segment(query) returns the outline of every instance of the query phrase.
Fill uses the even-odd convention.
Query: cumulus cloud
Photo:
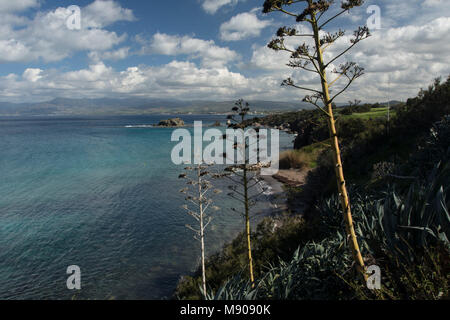
[[[198,58],[202,60],[202,66],[222,66],[238,58],[238,54],[229,48],[217,46],[213,40],[204,40],[186,36],[170,35],[162,33],[157,33],[149,40],[147,40],[141,36],[137,36],[137,41],[142,44],[141,54],[158,54],[170,56],[186,55],[193,59]]]
[[[206,12],[210,14],[214,14],[221,8],[228,5],[234,5],[240,1],[243,1],[241,0],[203,0],[202,7]]]
[[[426,86],[436,77],[441,75],[445,77],[450,73],[450,24],[450,18],[441,17],[422,25],[411,25],[375,31],[370,38],[360,43],[356,49],[348,54],[338,62],[346,60],[355,61],[365,68],[366,74],[355,82],[348,94],[343,96],[343,99],[349,99],[353,96],[357,95],[368,101],[375,101],[390,96],[397,99],[404,99],[415,95],[420,87]],[[343,50],[351,38],[347,36],[337,42],[324,56],[328,59]],[[342,87],[342,84],[338,84],[336,90]]]
[[[439,6],[443,5],[445,0],[426,0],[423,2],[423,6],[428,6],[430,7]]]
[[[130,47],[123,47],[116,50],[108,51],[95,51],[89,52],[88,57],[93,61],[97,62],[105,60],[112,60],[114,61],[126,59],[130,54]]]
[[[252,56],[248,65],[247,63],[247,67],[263,71],[271,71],[275,72],[288,70],[288,67],[286,65],[290,55],[289,53],[282,51],[276,52],[264,45],[263,46],[255,45],[254,44]],[[241,63],[241,67],[245,67],[245,65]]]
[[[287,66],[288,61],[291,54],[285,51],[275,51],[267,47],[267,44],[263,45],[252,45],[253,52],[248,67],[265,71],[269,71],[278,72],[280,71],[293,70]],[[289,49],[294,50],[302,43],[306,43],[311,46],[315,45],[312,38],[303,38],[300,40],[296,37],[286,37],[284,42],[286,47]],[[298,24],[291,27],[296,29],[299,34],[312,34],[312,30],[303,24]],[[271,40],[267,39],[266,44]]]
[[[10,62],[23,61],[28,60],[31,54],[31,49],[21,42],[17,40],[13,39],[9,39],[7,40],[0,40],[0,62]]]
[[[79,51],[102,51],[111,49],[125,40],[126,35],[119,35],[114,32],[103,29],[103,27],[118,21],[129,21],[134,19],[132,12],[121,7],[117,2],[96,0],[91,4],[82,9],[82,17],[81,30],[68,30],[66,20],[72,13],[65,8],[60,8],[47,12],[38,12],[32,20],[10,20],[10,25],[2,24],[0,36],[0,62],[26,62],[40,60],[48,62],[59,61]],[[17,27],[12,22],[21,23],[21,27]]]
[[[59,96],[74,97],[134,96],[167,98],[231,100],[241,96],[247,99],[287,100],[301,99],[305,92],[290,88],[280,88],[280,82],[289,76],[302,85],[315,87],[319,85],[317,76],[313,73],[286,67],[290,55],[279,52],[275,52],[262,45],[254,45],[250,63],[242,64],[241,73],[232,71],[224,64],[204,64],[198,65],[194,62],[174,60],[164,65],[154,66],[141,65],[129,67],[123,70],[116,70],[101,61],[94,61],[88,68],[66,72],[55,70],[27,69],[22,75],[10,74],[0,78],[0,95],[12,99],[30,99]],[[335,67],[342,61],[354,61],[366,68],[366,74],[352,85],[347,93],[341,96],[338,102],[344,102],[355,98],[372,102],[393,99],[405,99],[415,95],[420,87],[424,87],[439,75],[447,76],[450,72],[450,56],[445,53],[450,51],[450,18],[438,18],[423,25],[412,25],[375,31],[372,37],[358,44],[357,48],[335,63]],[[160,34],[152,38],[157,40],[154,46],[150,45],[147,49],[161,54],[177,56],[183,54],[195,56],[199,54],[198,46],[215,47],[215,43],[190,37],[172,36]],[[342,51],[349,43],[351,36],[347,35],[325,51],[325,58],[329,59]],[[339,80],[332,88],[333,93],[338,92],[346,83]],[[251,76],[243,74],[249,68],[254,68],[257,72]],[[288,39],[288,46],[294,47],[299,39]],[[330,80],[334,79],[335,75],[329,74]],[[156,43],[165,44],[157,47]]]
[[[82,10],[84,27],[86,28],[90,27],[95,28],[103,28],[112,24],[118,21],[132,21],[136,20],[132,10],[125,8],[121,7],[119,3],[112,0],[104,0],[100,1],[95,1],[87,6]]]
[[[318,78],[315,74],[288,67],[289,54],[268,49],[266,45],[273,35],[264,33],[265,41],[256,41],[249,45],[252,51],[248,55],[245,49],[234,43],[232,49],[222,45],[216,40],[201,39],[192,35],[177,35],[160,32],[147,37],[136,36],[137,43],[124,43],[128,35],[115,33],[111,27],[117,21],[135,21],[133,12],[120,6],[117,1],[96,1],[83,8],[82,31],[72,31],[65,28],[66,8],[60,8],[31,15],[19,15],[20,11],[39,7],[39,1],[0,1],[0,62],[41,62],[35,66],[26,65],[18,72],[0,76],[0,96],[2,100],[44,100],[58,96],[67,97],[125,97],[129,96],[194,99],[232,100],[236,98],[299,101],[306,92],[290,88],[280,88],[280,82],[289,76],[302,85],[318,87]],[[355,61],[365,68],[366,74],[355,82],[337,102],[343,102],[357,98],[366,101],[378,101],[390,99],[405,99],[415,95],[420,87],[425,87],[438,75],[447,76],[450,71],[450,1],[420,0],[396,1],[379,0],[382,10],[382,30],[373,30],[373,35],[337,61],[330,69],[345,61]],[[221,25],[220,34],[221,40],[238,40],[260,36],[270,21],[260,19],[254,11],[239,13]],[[351,25],[357,24],[366,17],[365,8],[361,8],[356,19],[346,15],[341,21],[349,33],[325,51],[325,58],[329,60],[348,46],[351,36]],[[78,52],[88,52],[88,66],[79,67],[69,71],[56,63],[47,68],[45,62],[59,61]],[[214,13],[223,7],[235,4],[238,0],[204,0],[201,5],[207,12]],[[150,60],[156,65],[135,65],[125,59],[136,53],[144,55],[165,55],[165,59],[155,58]],[[298,46],[304,38],[287,38],[287,45],[291,48]],[[346,84],[340,79],[331,89],[336,93]],[[121,69],[108,65],[108,61],[122,60]],[[297,25],[298,30],[302,33],[311,33],[302,25]],[[280,20],[277,25],[285,25],[287,20]],[[334,80],[335,75],[329,74],[330,79]]]
[[[381,14],[383,28],[404,26],[405,25],[419,25],[430,22],[430,21],[439,17],[446,17],[450,16],[450,2],[445,0],[419,0],[397,1],[392,1],[382,0],[382,5],[383,3]]]
[[[32,8],[38,7],[39,5],[39,1],[37,0],[0,0],[0,13],[11,12],[17,12],[26,10]]]
[[[42,78],[41,74],[43,70],[34,68],[27,68],[24,72],[22,76],[24,79],[31,82],[35,82]]]
[[[370,38],[361,43],[357,51],[353,52],[348,58],[359,62],[366,70],[367,74],[353,90],[362,90],[366,96],[373,100],[377,99],[383,93],[376,90],[370,90],[370,88],[381,90],[385,90],[384,95],[390,94],[398,98],[405,98],[415,95],[419,88],[426,86],[431,82],[433,78],[441,75],[445,77],[450,73],[450,28],[450,17],[434,19],[423,25],[412,25],[378,31]]]
[[[102,97],[123,94],[149,97],[172,98],[185,98],[200,99],[214,91],[216,97],[232,98],[237,90],[248,87],[249,80],[241,74],[232,72],[225,67],[213,68],[198,67],[194,63],[175,60],[167,64],[159,66],[150,66],[130,67],[123,71],[117,71],[101,62],[90,65],[87,69],[65,72],[58,72],[54,70],[26,69],[22,77],[12,74],[0,78],[0,96],[19,97],[32,100],[38,96],[42,99],[58,96],[65,97]],[[38,81],[43,78],[46,81]]]
[[[404,99],[416,95],[419,88],[427,86],[437,76],[449,76],[450,70],[450,17],[440,17],[423,24],[414,24],[397,27],[392,27],[374,31],[370,38],[359,43],[356,48],[346,54],[329,68],[330,71],[345,61],[353,61],[365,68],[365,75],[357,80],[344,95],[340,96],[339,101],[344,102],[355,98],[372,102],[391,99]],[[263,45],[254,45],[252,55],[249,64],[240,66],[258,70],[274,78],[278,77],[280,83],[283,78],[291,77],[300,85],[312,87],[319,89],[316,74],[298,69],[292,69],[286,66],[289,60],[290,54],[282,51],[276,52]],[[324,51],[324,58],[328,61],[347,48],[352,37],[350,32]],[[305,40],[289,36],[286,40],[287,47],[294,49]],[[334,93],[339,92],[346,83],[342,78],[332,88]],[[300,95],[307,93],[292,89],[288,89]],[[328,77],[332,80],[337,76],[329,73]],[[308,29],[302,29],[302,33],[308,33]]]
[[[233,17],[228,21],[222,24],[220,28],[220,35],[222,40],[231,41],[236,41],[259,36],[262,30],[272,24],[272,22],[268,20],[260,20],[257,16],[255,11],[250,11],[252,12],[241,13]]]

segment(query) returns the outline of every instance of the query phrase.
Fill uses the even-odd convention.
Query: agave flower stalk
[[[256,141],[251,142],[253,139],[246,140],[245,134],[240,144],[239,142],[234,144],[234,149],[240,153],[243,164],[238,164],[228,168],[232,172],[234,176],[224,175],[234,183],[229,187],[231,191],[228,195],[243,204],[243,211],[233,208],[233,211],[242,213],[245,223],[245,231],[247,246],[249,266],[249,275],[252,286],[254,286],[255,282],[253,259],[252,252],[251,229],[251,208],[255,203],[256,198],[267,190],[263,186],[259,192],[251,192],[255,187],[260,184],[258,178],[259,171],[258,166],[253,166],[249,164],[256,160],[259,165],[259,139],[262,138],[258,130],[254,130],[252,134]],[[235,104],[232,110],[233,114],[228,117],[230,127],[243,130],[247,129],[246,117],[250,110],[249,104],[240,98]],[[250,148],[256,148],[257,154],[255,159],[250,159]],[[230,159],[229,154],[224,156]]]
[[[344,62],[330,73],[337,75],[330,83],[328,79],[327,71],[332,64],[337,62],[351,49],[358,43],[371,35],[367,27],[360,27],[355,32],[348,47],[325,62],[324,51],[345,35],[344,31],[340,30],[334,33],[323,31],[329,23],[350,10],[363,4],[364,0],[350,0],[342,1],[338,13],[326,18],[327,11],[336,2],[332,0],[322,0],[318,1],[306,0],[293,1],[289,0],[265,0],[263,12],[267,13],[277,11],[296,18],[297,22],[308,23],[312,33],[300,33],[297,28],[281,27],[277,33],[277,37],[270,42],[268,47],[276,51],[290,52],[290,61],[288,66],[317,74],[321,84],[321,88],[313,88],[297,84],[293,79],[289,78],[283,81],[282,85],[296,88],[310,93],[302,100],[315,106],[327,119],[332,149],[337,185],[345,221],[348,238],[357,269],[367,279],[364,260],[362,256],[355,231],[352,215],[350,201],[345,179],[335,117],[333,113],[333,103],[339,95],[345,92],[356,79],[363,75],[363,69],[353,62]],[[290,37],[301,39],[310,39],[296,48],[290,48],[285,39]],[[343,79],[347,81],[331,96],[331,87]],[[288,9],[301,3],[305,5],[299,14]]]
[[[213,201],[207,195],[209,191],[213,189],[212,184],[207,179],[211,172],[208,171],[209,165],[198,165],[194,168],[190,167],[184,168],[188,172],[195,172],[195,177],[190,178],[188,173],[181,174],[179,178],[188,179],[187,187],[180,191],[187,196],[185,199],[190,205],[184,205],[183,207],[190,216],[195,219],[198,224],[198,228],[188,224],[185,227],[194,232],[194,238],[200,242],[201,256],[202,282],[202,293],[205,298],[207,295],[205,258],[205,231],[212,221],[212,217],[206,213],[209,208],[215,211],[220,209],[216,206],[212,206]],[[214,190],[215,193],[220,193],[220,190]]]

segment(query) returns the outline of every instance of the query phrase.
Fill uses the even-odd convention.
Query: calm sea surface
[[[169,141],[173,129],[138,127],[155,123],[169,116],[141,116],[135,117],[17,118],[0,118],[0,299],[161,299],[170,297],[180,277],[194,270],[198,264],[198,244],[184,225],[193,221],[181,208],[183,197],[178,191],[185,186],[178,178],[184,167],[171,164],[170,153],[176,143]],[[216,215],[212,229],[207,236],[207,249],[212,252],[234,237],[242,228],[242,218],[228,209],[237,205],[222,195],[215,202],[221,209]],[[66,268],[71,265],[79,265],[82,275],[82,290],[78,292],[69,291],[66,286]],[[216,121],[225,122],[225,116],[190,116],[181,116],[188,124],[198,119],[210,124]],[[282,134],[281,145],[287,147],[291,145],[292,137]],[[226,188],[225,181],[217,181],[218,187]]]

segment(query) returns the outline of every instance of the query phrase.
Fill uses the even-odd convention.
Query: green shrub
[[[449,162],[442,166],[437,165],[427,181],[412,184],[407,194],[401,196],[389,188],[381,200],[379,195],[368,195],[360,194],[352,199],[356,231],[361,244],[362,251],[368,265],[376,264],[381,268],[383,277],[382,290],[375,293],[366,289],[353,268],[346,241],[344,226],[338,207],[339,197],[335,196],[321,202],[316,209],[321,219],[316,228],[318,234],[327,235],[322,241],[311,241],[300,247],[288,262],[280,261],[277,265],[271,264],[268,271],[260,275],[255,289],[250,287],[244,280],[234,277],[232,286],[225,285],[216,298],[235,299],[244,296],[260,299],[388,299],[439,299],[448,297],[449,272],[450,228],[450,216],[448,212],[450,196],[448,187],[450,180]]]
[[[295,150],[284,151],[280,156],[279,163],[280,169],[301,169],[305,167],[308,161],[305,154]]]
[[[421,89],[417,97],[416,98],[408,99],[406,105],[398,109],[395,124],[403,133],[414,134],[427,131],[433,123],[440,120],[444,116],[450,114],[450,75],[445,82],[441,82],[441,79],[437,79],[425,90]]]
[[[311,239],[319,239],[320,235],[317,234],[314,222],[305,223],[305,220],[297,216],[284,215],[276,218],[265,218],[257,227],[256,231],[252,233],[253,253],[255,272],[255,276],[258,277],[267,271],[268,264],[274,263],[278,263],[279,259],[288,260],[297,249],[299,244],[306,243]],[[218,291],[229,279],[236,278],[236,275],[246,272],[248,259],[244,238],[244,234],[240,233],[231,243],[227,245],[219,252],[208,258],[206,264],[206,276],[209,289],[209,293]],[[181,279],[177,287],[174,296],[180,299],[196,300],[201,298],[199,286],[201,282],[199,270],[192,276],[186,276]],[[244,282],[248,280],[245,276],[242,280]]]
[[[368,104],[363,104],[365,105],[352,105],[342,108],[339,113],[342,115],[351,115],[354,113],[366,113],[371,111],[372,109],[372,105]]]

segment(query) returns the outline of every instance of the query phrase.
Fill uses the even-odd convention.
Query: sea
[[[186,225],[196,223],[182,208],[186,198],[178,191],[185,187],[185,181],[178,178],[185,166],[172,164],[171,152],[177,142],[171,142],[172,128],[160,128],[150,126],[172,116],[164,115],[147,116],[59,117],[0,117],[0,299],[89,300],[123,299],[127,300],[170,299],[181,276],[195,272],[199,264],[199,245]],[[228,179],[217,179],[211,183],[224,192],[213,197],[214,203],[221,210],[211,213],[214,218],[206,236],[207,255],[216,252],[243,230],[243,218],[233,211],[240,204],[227,196]],[[203,121],[206,127],[217,121],[226,123],[226,115],[176,115],[185,121],[190,131],[194,121]],[[257,223],[271,205],[270,193],[264,192],[253,209],[256,217],[251,223]],[[81,274],[81,290],[68,290],[68,266],[78,266]],[[292,136],[282,132],[280,139],[281,151],[292,147]]]

